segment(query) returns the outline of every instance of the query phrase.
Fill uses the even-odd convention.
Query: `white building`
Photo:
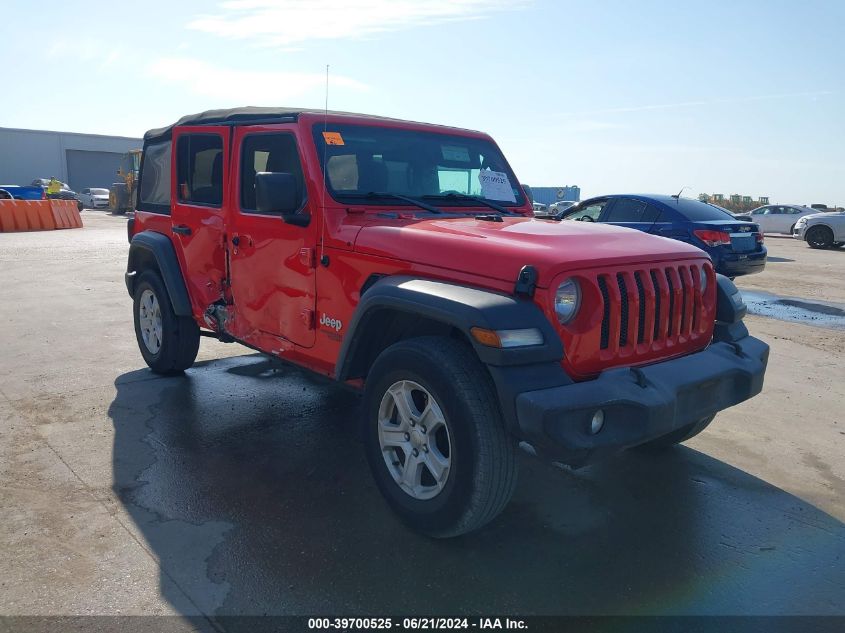
[[[142,140],[137,138],[10,128],[0,128],[0,184],[28,185],[36,178],[54,177],[69,184],[75,192],[88,187],[107,187],[115,181],[121,157],[128,150],[142,147]]]

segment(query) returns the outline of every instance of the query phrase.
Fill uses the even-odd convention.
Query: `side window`
[[[255,175],[260,172],[291,173],[297,184],[297,192],[300,203],[304,202],[305,196],[304,177],[295,140],[292,134],[284,133],[249,134],[243,141],[241,158],[240,195],[242,212],[256,213]]]
[[[169,139],[163,141],[147,144],[144,149],[140,173],[140,181],[137,208],[142,211],[169,214],[171,197],[171,143]]]
[[[582,206],[580,205],[564,215],[562,219],[569,220],[590,221],[594,222],[598,220],[608,201],[606,200],[602,200],[600,201],[593,202],[586,206]]]
[[[647,206],[645,202],[632,199],[622,198],[618,198],[611,207],[607,216],[603,221],[609,222],[632,223],[644,222],[643,217]]]
[[[223,191],[223,145],[221,136],[209,134],[190,134],[179,137],[177,145],[177,167],[178,199],[182,202],[218,207],[222,205]]]

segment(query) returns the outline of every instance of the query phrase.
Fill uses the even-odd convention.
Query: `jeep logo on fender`
[[[342,329],[343,325],[341,321],[330,317],[322,312],[320,320],[320,325],[333,329],[338,332]]]

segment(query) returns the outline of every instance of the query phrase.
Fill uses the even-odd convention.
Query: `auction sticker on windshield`
[[[336,145],[341,146],[345,144],[341,134],[338,132],[332,132],[324,131],[322,134],[327,145]]]
[[[505,173],[486,170],[482,170],[479,174],[479,180],[483,196],[488,199],[515,203],[516,199],[512,187],[506,174]]]

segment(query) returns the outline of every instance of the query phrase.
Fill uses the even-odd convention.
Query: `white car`
[[[549,214],[555,214],[564,211],[577,204],[577,201],[558,201],[549,205]]]
[[[79,202],[84,208],[95,209],[105,209],[109,208],[109,190],[104,188],[84,188],[78,195]]]
[[[766,205],[753,210],[748,213],[751,217],[751,221],[759,225],[763,233],[777,233],[792,234],[797,221],[802,217],[813,214],[818,213],[817,210],[807,207],[796,205]]]
[[[845,211],[837,212],[823,212],[801,217],[796,223],[792,236],[806,241],[811,248],[823,249],[834,247],[842,247],[845,243]]]
[[[547,211],[547,206],[541,203],[537,202],[533,202],[532,204],[535,215],[539,213],[546,213]]]

